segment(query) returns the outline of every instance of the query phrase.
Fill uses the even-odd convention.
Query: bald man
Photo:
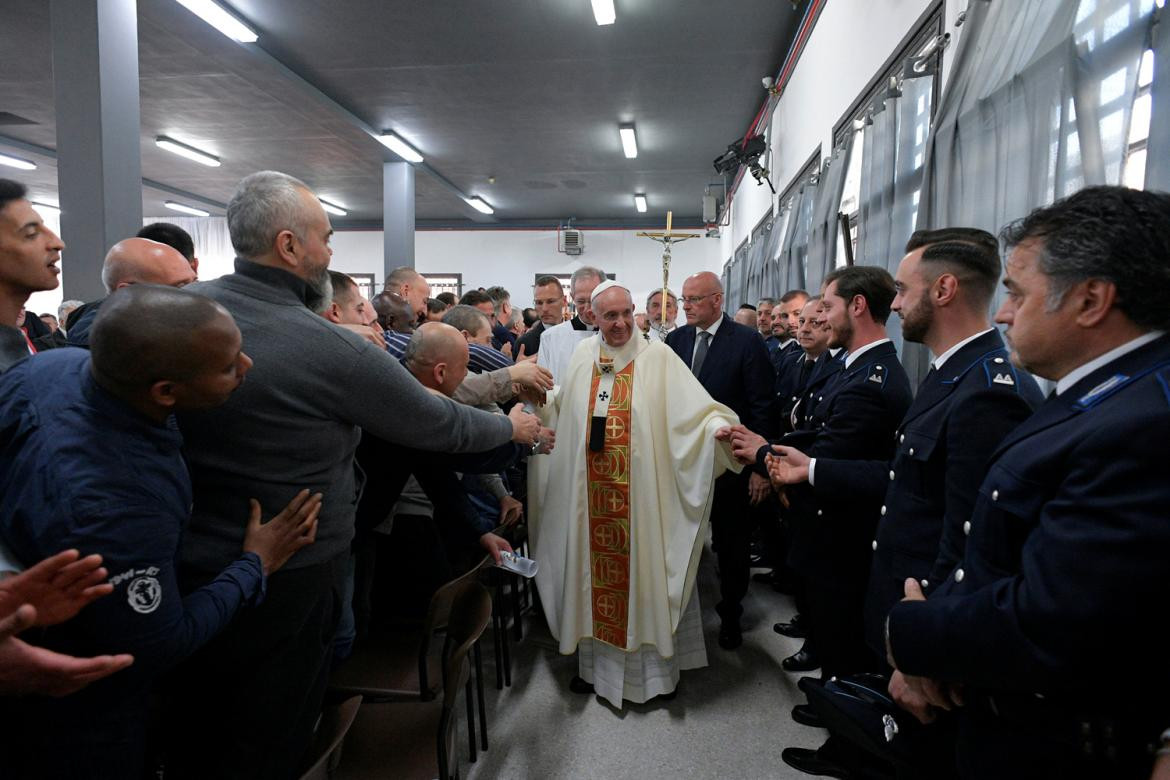
[[[420,326],[410,340],[404,355],[404,365],[425,387],[450,397],[467,375],[469,354],[468,344],[462,333],[450,325],[428,322]]]
[[[404,266],[398,268],[391,272],[386,281],[383,292],[397,294],[409,303],[414,316],[414,322],[425,321],[427,308],[426,302],[430,295],[430,285],[424,276],[411,267]]]
[[[548,623],[563,655],[578,650],[578,675],[568,685],[573,693],[595,692],[618,708],[627,700],[640,704],[660,695],[672,699],[682,671],[707,665],[695,579],[715,478],[726,469],[737,470],[726,447],[713,438],[721,420],[737,419],[732,410],[714,400],[662,342],[646,340],[636,333],[631,292],[614,282],[603,282],[594,289],[589,306],[600,333],[582,341],[575,349],[559,387],[541,412],[562,443],[546,460],[547,476],[530,478],[529,497],[534,558],[552,564],[541,567],[536,577]]]
[[[25,699],[19,723],[9,723],[5,767],[14,776],[118,778],[142,776],[145,753],[148,696],[154,679],[227,626],[239,609],[262,600],[267,576],[313,540],[320,497],[303,492],[271,522],[260,525],[260,506],[253,500],[244,540],[234,559],[201,588],[181,591],[175,573],[180,536],[190,517],[192,488],[172,413],[221,405],[240,385],[251,366],[232,316],[209,299],[166,287],[136,285],[110,295],[93,327],[92,352],[64,348],[38,355],[6,373],[0,384],[0,538],[21,562],[29,565],[60,549],[74,547],[102,555],[114,593],[88,606],[75,619],[46,629],[31,641],[51,650],[88,655],[131,653],[135,663],[103,683],[63,699]],[[234,499],[246,509],[248,495]]]
[[[101,277],[107,293],[134,284],[154,284],[180,288],[196,281],[196,274],[189,262],[179,251],[165,244],[145,238],[134,237],[120,241],[112,246],[104,260]],[[69,346],[88,348],[90,330],[105,298],[82,305],[70,317],[70,323],[67,327]]]
[[[765,345],[755,329],[735,322],[723,312],[723,289],[719,279],[713,272],[701,272],[686,278],[681,297],[687,323],[667,336],[666,341],[715,400],[728,406],[743,420],[754,420],[763,425],[770,425],[774,376]],[[750,507],[762,503],[771,492],[770,484],[757,473],[727,473],[717,481],[711,523],[719,563],[721,599],[716,609],[722,620],[719,645],[728,651],[739,647],[743,640],[739,620],[742,613],[741,602],[748,586],[750,569]]]

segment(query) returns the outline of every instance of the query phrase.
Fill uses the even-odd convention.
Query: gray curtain
[[[917,227],[970,226],[996,232],[1006,223],[1087,185],[1119,182],[1142,51],[1149,45],[1152,0],[1021,0],[1017,2],[970,2],[949,82],[942,95],[927,146]],[[907,354],[907,369],[920,377],[925,374],[925,362]],[[1150,161],[1158,157],[1151,148]]]
[[[780,253],[777,261],[779,285],[775,288],[780,295],[792,289],[806,289],[806,261],[814,201],[818,190],[817,179],[812,179],[798,186],[789,206],[787,223]]]
[[[806,289],[818,292],[824,277],[836,267],[837,238],[839,227],[839,212],[853,141],[853,134],[849,132],[843,145],[835,149],[831,157],[824,162],[812,212],[808,244],[808,254],[806,264]]]
[[[1156,12],[1162,17],[1155,43],[1155,70],[1152,86],[1152,110],[1148,143],[1145,188],[1149,190],[1170,191],[1170,28],[1170,16],[1164,9]]]

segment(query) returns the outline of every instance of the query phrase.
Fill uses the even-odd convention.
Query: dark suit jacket
[[[736,323],[724,313],[720,326],[712,340],[698,378],[700,382],[715,400],[728,406],[739,416],[742,424],[754,431],[771,431],[773,376],[764,343],[756,330]],[[666,343],[690,367],[694,348],[696,327],[688,325],[676,329],[666,336]]]
[[[517,352],[512,356],[514,357],[518,354],[519,348],[523,346],[525,356],[530,356],[538,352],[542,333],[546,329],[542,321],[538,321],[535,325],[526,332],[518,341],[516,348]]]
[[[1169,721],[1170,679],[1166,674],[1164,611],[1170,586],[1170,484],[1163,455],[1170,433],[1170,339],[1165,335],[1089,374],[1062,394],[1051,398],[998,445],[978,492],[963,562],[927,601],[896,603],[889,615],[890,640],[897,666],[907,673],[964,682],[970,696],[993,695],[1003,719],[975,723],[960,712],[960,748],[969,737],[983,741],[982,749],[995,754],[1002,743],[1062,729],[1077,735],[1084,720],[1108,720],[1118,735],[1137,722],[1138,736],[1153,741]],[[1111,658],[1124,665],[1124,680],[1101,667]]]
[[[910,407],[912,396],[909,381],[891,342],[886,342],[863,353],[850,367],[841,369],[819,392],[808,424],[813,438],[810,445],[807,434],[798,431],[785,437],[813,458],[837,458],[861,460],[888,460],[893,454],[894,431]],[[790,486],[787,492],[790,503],[789,517],[794,520],[788,563],[817,585],[855,590],[863,589],[868,579],[872,537],[881,499],[852,492],[827,494],[807,484]]]
[[[961,560],[966,540],[965,530],[992,451],[1044,400],[1033,378],[1013,369],[999,332],[994,329],[965,345],[948,359],[940,372],[931,372],[921,384],[914,401],[895,434],[896,451],[892,461],[864,461],[818,458],[815,491],[827,495],[851,492],[884,502],[880,508],[866,603],[866,638],[873,650],[884,657],[884,621],[890,608],[903,598],[906,578],[917,579],[928,594]]]
[[[772,432],[761,432],[770,438],[780,436],[792,430],[791,412],[805,393],[805,388],[812,376],[811,372],[801,381],[802,366],[807,358],[803,350],[797,350],[784,358],[777,375],[774,397],[773,420],[775,427]],[[812,371],[816,369],[815,362]]]

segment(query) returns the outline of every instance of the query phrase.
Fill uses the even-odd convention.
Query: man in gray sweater
[[[355,469],[354,452],[362,429],[390,442],[427,450],[456,453],[485,451],[510,441],[532,444],[540,427],[532,414],[494,415],[457,404],[426,390],[383,350],[313,313],[327,279],[332,228],[324,211],[306,184],[284,174],[265,170],[242,180],[227,209],[229,231],[237,256],[235,273],[191,288],[220,303],[234,316],[254,365],[247,381],[222,408],[179,417],[194,490],[194,508],[179,556],[186,585],[196,588],[238,555],[250,508],[238,496],[255,496],[263,506],[283,506],[303,486],[324,494],[316,543],[298,553],[269,581],[267,598],[260,607],[238,616],[230,628],[176,673],[168,769],[181,777],[287,778],[296,775],[323,698],[362,475]]]

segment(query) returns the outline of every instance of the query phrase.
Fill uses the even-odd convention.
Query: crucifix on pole
[[[667,211],[666,232],[640,232],[635,235],[639,237],[646,237],[663,244],[663,253],[662,257],[663,277],[662,295],[660,300],[661,326],[664,330],[667,326],[666,315],[668,307],[668,284],[672,245],[691,238],[701,237],[699,233],[672,233],[672,211]]]

